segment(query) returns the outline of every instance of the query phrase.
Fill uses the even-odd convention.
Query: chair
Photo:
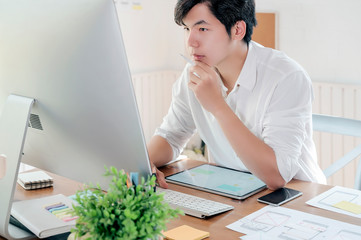
[[[344,135],[357,137],[361,138],[361,121],[359,120],[350,119],[339,117],[317,114],[313,114],[313,130],[316,131],[325,132]],[[327,168],[323,171],[327,179],[329,177],[345,166],[350,162],[361,155],[361,144],[360,144],[346,154],[341,158],[337,160]],[[360,190],[361,190],[361,158],[357,165],[357,169],[356,174],[354,188]]]

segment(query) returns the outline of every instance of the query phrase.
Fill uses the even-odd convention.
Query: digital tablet
[[[204,164],[172,175],[166,177],[166,181],[169,182],[185,186],[225,196],[241,200],[246,198],[266,188],[266,184],[250,173],[228,168],[208,164]]]

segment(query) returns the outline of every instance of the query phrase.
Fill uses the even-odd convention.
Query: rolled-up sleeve
[[[276,85],[270,99],[269,106],[264,118],[263,123],[262,137],[265,143],[269,145],[274,151],[277,161],[278,168],[282,177],[287,183],[295,176],[301,167],[300,162],[303,147],[307,134],[311,134],[310,129],[312,118],[312,107],[313,93],[311,81],[303,72],[294,72]]]
[[[154,135],[157,135],[165,138],[172,148],[173,152],[173,159],[177,158],[182,151],[184,147],[189,139],[194,133],[196,128],[194,122],[188,102],[187,84],[188,80],[186,68],[180,77],[174,84],[172,90],[172,101],[169,109],[167,114],[164,118],[162,124],[156,130]]]

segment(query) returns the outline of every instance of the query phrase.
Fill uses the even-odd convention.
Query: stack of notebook
[[[53,186],[53,178],[49,176],[49,175],[42,171],[36,171],[34,172],[21,173],[18,175],[18,179],[17,181],[24,189],[28,190],[49,187]]]

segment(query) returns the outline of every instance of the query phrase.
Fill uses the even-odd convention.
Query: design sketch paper
[[[326,240],[324,239],[337,240],[345,239],[352,240],[361,240],[361,226],[358,226],[335,220],[287,208],[280,207],[267,206],[227,226],[230,229],[247,235],[240,238],[244,240],[250,239],[255,240],[267,239],[272,240],[278,239],[282,240],[286,239],[291,240]]]
[[[340,213],[359,218],[361,218],[361,213],[356,212],[351,210],[356,208],[354,206],[361,206],[361,191],[354,189],[347,188],[338,186],[336,186],[331,189],[325,192],[306,202],[308,204],[312,206]],[[344,208],[340,208],[341,202],[343,207]],[[347,203],[349,203],[348,205],[347,207]]]

